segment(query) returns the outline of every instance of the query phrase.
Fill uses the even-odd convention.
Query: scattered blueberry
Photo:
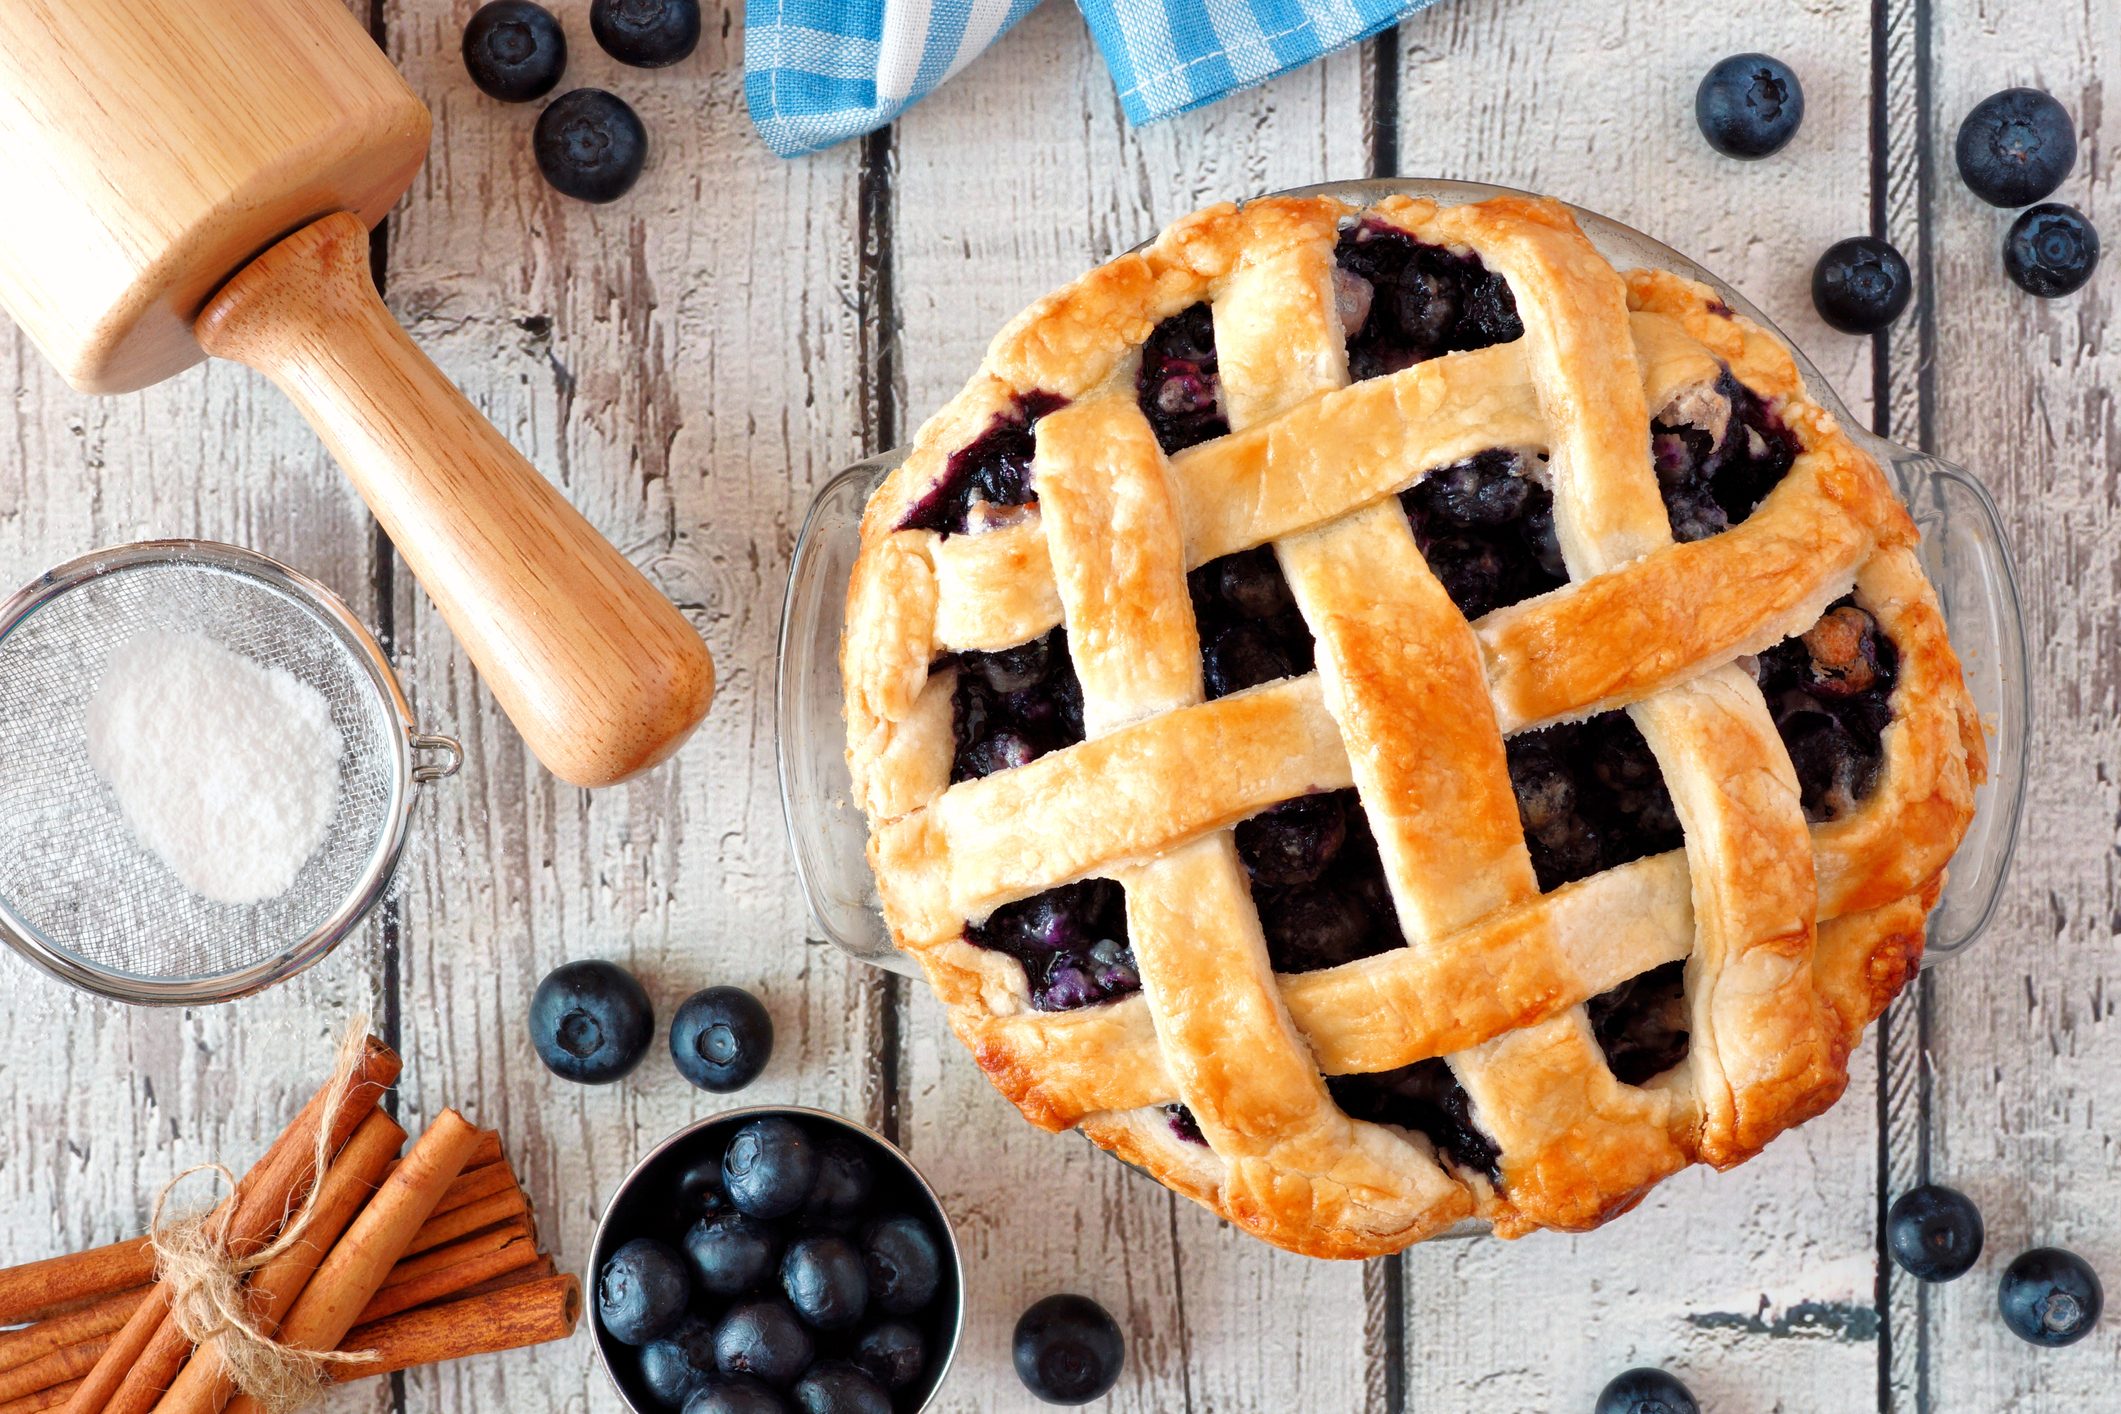
[[[835,1234],[826,1233],[803,1236],[790,1245],[782,1260],[780,1274],[782,1289],[798,1315],[816,1331],[844,1330],[858,1323],[867,1308],[869,1293],[863,1255],[848,1240]]]
[[[2021,87],[1997,92],[1976,105],[1961,124],[1956,141],[1956,159],[1963,181],[1978,198],[1996,207],[2014,208],[2042,200],[2059,186],[2075,163],[2077,138],[2069,113],[2054,97],[2040,90]]]
[[[672,1331],[685,1314],[690,1296],[690,1282],[684,1261],[669,1245],[647,1238],[637,1238],[623,1245],[606,1263],[598,1279],[598,1311],[605,1330],[619,1342],[640,1347]]]
[[[594,0],[590,12],[590,27],[598,44],[615,59],[634,67],[655,68],[674,64],[691,55],[700,39],[702,24],[698,0]]]
[[[2100,1318],[2104,1295],[2097,1274],[2080,1256],[2060,1248],[2037,1248],[2016,1257],[2003,1274],[1999,1290],[1999,1306],[2007,1326],[2022,1339],[2041,1346],[2058,1347],[2072,1344],[2089,1334]]]
[[[925,1342],[919,1330],[904,1321],[893,1320],[884,1322],[865,1331],[856,1341],[853,1352],[853,1361],[888,1388],[895,1391],[909,1387],[924,1372],[926,1356]]]
[[[631,974],[607,961],[585,961],[562,965],[544,978],[534,994],[529,1021],[534,1048],[547,1067],[563,1078],[589,1084],[612,1083],[632,1071],[644,1056],[654,1033],[653,1007],[645,991]]]
[[[807,1202],[817,1177],[819,1161],[816,1147],[799,1124],[778,1116],[770,1116],[748,1122],[732,1139],[722,1159],[725,1190],[734,1208],[753,1217],[771,1219],[792,1215]]]
[[[1813,273],[1812,294],[1817,313],[1832,327],[1845,333],[1866,334],[1884,329],[1906,309],[1913,292],[1913,276],[1905,259],[1890,243],[1875,237],[1863,236],[1838,241],[1821,256]]]
[[[787,1304],[774,1298],[743,1302],[730,1309],[715,1334],[716,1365],[725,1374],[749,1374],[777,1387],[789,1386],[811,1363],[815,1349],[810,1335]]]
[[[1595,1407],[1595,1414],[1699,1414],[1700,1406],[1685,1385],[1669,1373],[1655,1368],[1641,1367],[1626,1371],[1614,1378],[1602,1391]]]
[[[711,1295],[736,1296],[759,1286],[772,1269],[779,1245],[766,1223],[737,1211],[702,1219],[687,1230],[683,1245],[697,1290]]]
[[[2080,211],[2064,204],[2048,203],[2028,208],[2013,222],[2004,241],[2004,265],[2011,279],[2027,292],[2043,298],[2056,298],[2072,293],[2087,283],[2097,264],[2101,250],[2096,229]]]
[[[796,1409],[802,1414],[893,1414],[891,1396],[871,1376],[854,1365],[840,1361],[824,1361],[812,1367],[797,1383],[792,1393]]]
[[[874,1181],[868,1158],[855,1143],[838,1135],[829,1134],[818,1142],[819,1153],[818,1174],[805,1210],[809,1215],[829,1219],[843,1219],[853,1216],[869,1199]]]
[[[1725,58],[1711,68],[1697,89],[1695,108],[1698,124],[1711,146],[1725,156],[1757,161],[1781,150],[1797,132],[1804,114],[1803,90],[1795,74],[1785,63],[1766,54],[1750,53]]]
[[[709,1092],[724,1093],[743,1089],[763,1071],[771,1055],[775,1031],[769,1013],[755,996],[740,988],[719,985],[695,993],[682,1004],[673,1019],[669,1046],[678,1071],[692,1084]]]
[[[688,1166],[679,1176],[676,1186],[678,1220],[680,1225],[687,1225],[699,1218],[713,1216],[729,1209],[729,1204],[722,1187],[721,1163],[719,1157],[702,1158]]]
[[[748,1376],[717,1375],[700,1386],[683,1407],[683,1414],[787,1414],[787,1406],[769,1387]]]
[[[863,1249],[870,1296],[880,1310],[896,1315],[912,1314],[932,1302],[941,1281],[943,1259],[935,1238],[918,1219],[901,1214],[873,1224],[864,1234]]]
[[[715,1375],[714,1326],[696,1315],[686,1314],[671,1332],[642,1348],[640,1358],[641,1379],[655,1398],[672,1409],[684,1405],[694,1392]]]
[[[541,97],[555,88],[567,64],[565,35],[554,15],[531,0],[494,0],[480,8],[467,24],[462,37],[462,54],[468,73],[479,90],[504,102],[525,102]]]
[[[1097,1303],[1080,1295],[1058,1294],[1041,1299],[1025,1311],[1016,1324],[1013,1341],[1014,1364],[1021,1380],[1033,1395],[1044,1402],[1067,1405],[1085,1404],[1111,1391],[1121,1375],[1125,1354],[1124,1339],[1114,1319]]]
[[[596,204],[614,201],[633,187],[645,164],[648,142],[646,130],[632,108],[618,97],[603,90],[585,88],[572,91],[551,102],[541,114],[534,129],[533,144],[537,164],[548,183],[565,195]]]
[[[1942,1185],[1926,1184],[1904,1192],[1889,1209],[1887,1236],[1892,1255],[1901,1268],[1921,1281],[1948,1282],[1965,1274],[1978,1259],[1984,1244],[1984,1225],[1978,1207],[1963,1193]]]

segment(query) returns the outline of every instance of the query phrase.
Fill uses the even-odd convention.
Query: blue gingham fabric
[[[969,63],[1032,9],[1039,0],[746,0],[746,99],[754,121],[767,144],[785,158],[817,151],[883,126]],[[1434,0],[1078,0],[1132,122],[1141,123],[1193,109],[1367,37]]]

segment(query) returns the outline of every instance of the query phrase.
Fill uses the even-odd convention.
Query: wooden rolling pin
[[[429,114],[340,0],[5,0],[0,3],[0,187],[14,216],[0,220],[0,303],[76,388],[104,393],[147,386],[211,354],[250,364],[284,389],[341,463],[532,750],[558,776],[585,787],[613,784],[657,764],[683,743],[708,709],[715,681],[709,652],[685,618],[506,441],[411,342],[384,308],[369,276],[367,231],[407,188],[428,146]]]

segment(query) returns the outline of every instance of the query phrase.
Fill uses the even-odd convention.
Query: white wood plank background
[[[627,1085],[584,1091],[547,1076],[520,1030],[530,989],[558,961],[609,956],[640,970],[662,1011],[712,981],[755,987],[776,1014],[782,1049],[749,1098],[838,1108],[899,1133],[961,1218],[973,1312],[947,1409],[1029,1408],[1007,1364],[1007,1329],[1029,1299],[1061,1287],[1096,1294],[1128,1325],[1131,1363],[1112,1410],[1586,1411],[1606,1377],[1632,1362],[1670,1363],[1716,1411],[2060,1411],[2114,1407],[2121,1323],[2064,1353],[2033,1352],[1994,1319],[1994,1277],[2023,1246],[2068,1243],[2121,1281],[2115,1129],[2116,737],[2116,351],[2103,284],[2049,306],[2010,288],[1995,258],[2005,218],[1961,190],[1948,156],[1958,117],[1985,92],[2022,81],[2054,90],[2081,119],[2085,153],[2063,196],[2100,216],[2117,128],[2101,87],[2121,33],[2113,7],[1933,6],[1926,0],[1680,8],[1610,0],[1447,0],[1385,38],[1178,121],[1130,130],[1076,12],[1050,3],[886,136],[788,164],[753,137],[741,101],[741,4],[712,7],[701,53],[673,72],[625,71],[588,40],[585,0],[555,3],[574,40],[569,83],[613,87],[640,108],[655,145],[648,175],[624,202],[593,210],[549,193],[527,152],[535,110],[488,102],[462,76],[457,39],[474,0],[353,0],[437,116],[433,159],[385,231],[387,298],[415,336],[563,489],[693,615],[718,655],[723,695],[698,741],[646,782],[592,796],[542,776],[306,430],[260,381],[220,367],[117,401],[73,395],[9,329],[0,356],[0,585],[99,543],[189,533],[249,543],[323,576],[387,635],[423,722],[466,738],[469,766],[428,800],[393,908],[325,965],[274,995],[199,1014],[136,1014],[74,998],[7,958],[0,1094],[15,1143],[0,1153],[0,1260],[19,1260],[135,1231],[161,1175],[213,1155],[247,1160],[314,1079],[287,1057],[317,1054],[348,1012],[370,1007],[406,1052],[409,1119],[454,1103],[506,1131],[561,1260],[581,1260],[602,1198],[646,1145],[716,1106],[655,1058]],[[1844,1105],[1730,1176],[1684,1175],[1626,1219],[1588,1237],[1441,1243],[1365,1267],[1311,1263],[1264,1249],[1073,1140],[1030,1131],[981,1080],[926,997],[809,941],[780,829],[769,706],[780,589],[802,508],[833,469],[901,437],[966,376],[995,327],[1031,298],[1207,199],[1393,169],[1550,190],[1655,232],[1741,285],[1802,343],[1854,409],[1985,474],[2011,518],[2027,581],[2037,665],[2037,758],[2024,847],[1997,933],[1896,1008],[1891,1041],[1866,1048]],[[618,1410],[582,1341],[336,1393],[333,1409],[409,1411]],[[1713,157],[1691,124],[1692,86],[1715,58],[1749,48],[1795,60],[1807,85],[1806,129],[1778,159],[1742,166]],[[1972,1278],[1920,1294],[1878,1270],[1880,1194],[1925,1169],[1983,1202],[1993,1249]],[[1922,302],[1882,348],[1826,330],[1809,311],[1808,269],[1826,243],[1879,224],[1932,271]]]

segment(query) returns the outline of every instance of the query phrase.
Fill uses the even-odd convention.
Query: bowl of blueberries
[[[898,1148],[861,1124],[820,1110],[775,1106],[739,1109],[704,1120],[673,1135],[640,1161],[615,1193],[598,1227],[591,1259],[592,1327],[599,1359],[629,1408],[644,1414],[910,1414],[928,1407],[955,1357],[963,1315],[961,1260],[954,1233],[932,1188]]]

